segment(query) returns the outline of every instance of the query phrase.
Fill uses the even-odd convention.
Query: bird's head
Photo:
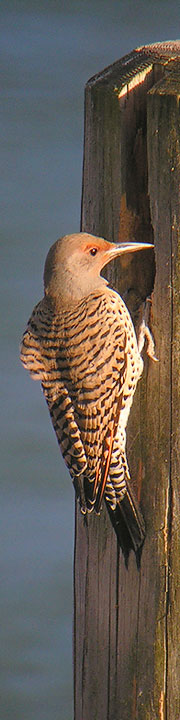
[[[55,242],[50,249],[46,259],[44,271],[44,281],[45,295],[60,301],[61,304],[68,305],[72,302],[77,302],[98,289],[102,289],[103,285],[107,284],[106,280],[100,276],[101,269],[117,256],[135,251],[153,247],[151,244],[133,242],[116,244],[99,237],[86,233],[77,233],[79,234],[66,235]]]

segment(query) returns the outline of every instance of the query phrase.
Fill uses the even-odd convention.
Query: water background
[[[178,0],[149,0],[142,2],[130,0],[74,0],[15,1],[3,0],[1,7],[1,55],[2,59],[1,104],[1,175],[2,181],[0,290],[1,328],[1,520],[1,571],[0,611],[1,623],[0,658],[0,720],[71,720],[73,716],[72,700],[72,579],[74,520],[74,498],[70,479],[62,461],[39,384],[32,381],[20,365],[18,354],[19,340],[34,305],[42,296],[42,274],[45,256],[50,245],[61,235],[79,230],[82,168],[83,126],[83,99],[84,85],[88,78],[135,47],[151,42],[178,38],[180,13]]]

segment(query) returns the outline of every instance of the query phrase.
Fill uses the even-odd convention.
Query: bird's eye
[[[95,247],[91,249],[90,252],[91,255],[94,256],[97,254],[97,247],[96,249]]]

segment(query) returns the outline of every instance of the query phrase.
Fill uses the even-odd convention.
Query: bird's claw
[[[155,354],[155,346],[153,338],[150,330],[148,326],[146,325],[144,319],[141,324],[139,329],[138,340],[138,349],[141,355],[144,345],[146,339],[147,343],[146,350],[148,356],[154,361],[158,363],[158,359]]]

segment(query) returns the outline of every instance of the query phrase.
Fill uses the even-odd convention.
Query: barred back
[[[124,432],[131,403],[138,379],[142,371],[142,361],[139,354],[134,329],[128,311],[117,293],[106,287],[103,291],[91,294],[70,310],[62,311],[45,298],[35,307],[22,340],[21,357],[23,364],[30,372],[33,378],[41,381],[59,444],[64,458],[73,478],[80,476],[84,473],[86,478],[85,487],[86,504],[90,508],[95,504],[98,511],[105,489],[107,499],[114,508],[119,493],[124,493],[126,487],[127,463],[122,461],[123,451],[125,456],[125,442],[118,455],[114,440],[118,427]],[[117,480],[117,464],[121,457],[121,482]]]

